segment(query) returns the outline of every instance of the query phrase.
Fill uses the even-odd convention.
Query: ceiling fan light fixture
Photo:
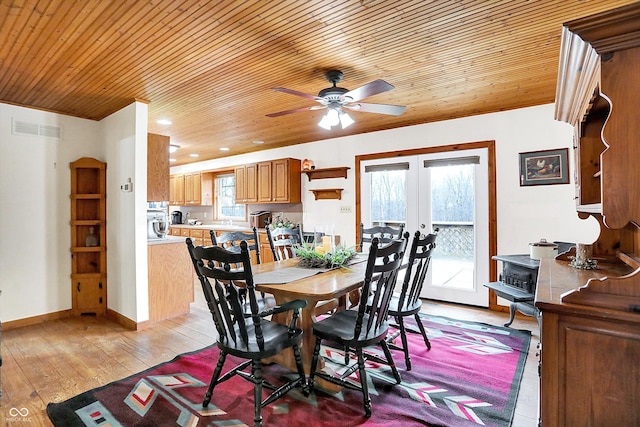
[[[346,112],[342,111],[341,112],[339,116],[341,125],[343,130],[355,122]]]
[[[329,123],[328,114],[328,113],[324,115],[318,124],[318,126],[327,130],[331,130],[331,124]]]

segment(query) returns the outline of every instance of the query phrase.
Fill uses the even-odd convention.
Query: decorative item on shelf
[[[324,244],[320,246],[315,246],[308,243],[304,243],[301,245],[296,245],[292,248],[299,258],[299,266],[307,268],[331,268],[342,267],[348,264],[357,254],[355,248],[346,248],[342,245],[338,245],[331,249],[326,250]],[[330,238],[329,235],[324,237]]]
[[[88,247],[95,247],[99,246],[99,243],[97,235],[95,233],[94,227],[90,227],[89,230],[89,234],[86,236],[85,241],[85,246]]]
[[[570,256],[571,262],[568,264],[572,267],[580,269],[588,270],[592,270],[597,268],[597,260],[593,260],[593,245],[589,244],[582,244],[578,243],[576,246],[576,257]]]
[[[305,158],[302,163],[302,170],[314,170],[315,168],[314,162],[311,160]]]

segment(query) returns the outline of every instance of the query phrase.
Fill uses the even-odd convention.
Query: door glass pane
[[[433,265],[433,285],[469,289],[474,289],[474,208],[475,204],[474,195],[474,164],[430,167],[431,174],[432,222],[434,228],[438,228],[437,248],[432,259]]]
[[[407,170],[382,170],[368,173],[371,181],[371,204],[370,209],[372,225],[391,225],[405,223],[406,219],[406,184]],[[367,223],[365,226],[370,227]]]

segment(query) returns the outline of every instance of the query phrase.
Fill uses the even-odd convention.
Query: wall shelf
[[[307,170],[301,171],[306,174],[309,180],[310,181],[314,179],[340,178],[347,178],[347,170],[351,168],[348,167],[335,167],[331,168],[327,168]]]
[[[314,192],[315,200],[326,199],[336,199],[341,200],[341,193],[343,189],[339,188],[330,188],[328,189],[313,189],[308,191]]]

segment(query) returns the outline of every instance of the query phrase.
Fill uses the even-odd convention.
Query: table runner
[[[320,273],[324,273],[339,267],[329,268],[312,268],[293,266],[262,273],[254,274],[254,285],[267,284],[284,284],[310,277]],[[362,262],[367,260],[368,256],[358,254],[346,264],[347,266]]]

